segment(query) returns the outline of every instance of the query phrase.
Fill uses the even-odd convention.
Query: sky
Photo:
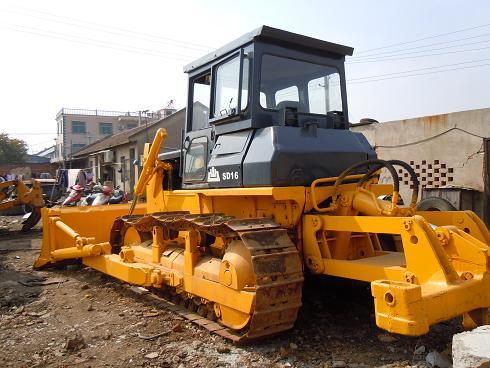
[[[78,2],[58,0],[3,0],[0,4],[0,98],[1,115],[0,130],[29,143],[30,152],[36,152],[53,144],[56,130],[55,116],[62,107],[124,111],[155,110],[165,107],[169,100],[174,100],[177,108],[185,107],[187,78],[183,71],[184,65],[222,45],[263,24],[325,40],[354,47],[354,56],[346,59],[346,72],[350,121],[355,122],[364,117],[375,118],[381,122],[464,110],[490,107],[490,1],[418,0],[407,1],[379,0],[364,1],[358,0],[263,0],[231,1],[217,0],[143,1],[87,0]]]

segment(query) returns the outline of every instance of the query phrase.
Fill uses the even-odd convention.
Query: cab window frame
[[[251,77],[252,63],[244,51],[244,47],[232,53],[230,56],[218,63],[212,66],[212,84],[211,82],[212,89],[211,93],[210,124],[217,123],[234,118],[247,111],[249,107],[251,98],[251,93],[250,89],[251,83]],[[239,78],[237,90],[237,106],[233,114],[223,116],[219,116],[219,111],[214,111],[216,107],[217,79],[217,74],[220,67],[236,58],[239,58],[239,71],[238,76]],[[244,87],[244,82],[246,82],[247,91],[246,103],[244,106],[242,98]],[[247,60],[248,65],[247,76],[243,74],[245,62]],[[244,79],[246,76],[246,81]]]
[[[212,94],[213,96],[213,72],[212,68],[207,68],[209,69],[204,70],[198,74],[194,75],[189,81],[190,85],[190,92],[188,99],[189,103],[188,106],[190,107],[189,110],[188,115],[190,119],[190,123],[187,127],[187,131],[197,131],[206,129],[210,127],[211,119],[211,109],[213,101]],[[194,116],[194,111],[195,85],[197,80],[206,76],[206,75],[210,75],[208,103],[209,106],[204,106],[208,108],[207,116],[207,120],[206,124],[198,129],[195,125]]]
[[[209,150],[209,141],[206,135],[198,136],[192,138],[189,144],[189,148],[185,150],[183,170],[184,181],[185,183],[202,182],[206,181],[207,177],[207,165]],[[188,171],[188,157],[192,148],[193,144],[198,144],[203,145],[204,150],[203,161],[203,173],[202,177],[188,176],[193,174],[192,171]],[[199,142],[195,143],[196,140],[204,140],[204,142]],[[194,156],[193,159],[194,160],[199,156]]]
[[[262,52],[259,57],[259,62],[258,66],[259,70],[257,74],[258,76],[258,94],[265,93],[266,101],[272,98],[276,104],[275,98],[275,94],[278,90],[272,93],[272,96],[268,96],[266,93],[261,90],[262,76],[262,72],[263,58],[266,56],[270,56],[292,60],[307,63],[314,64],[334,69],[339,76],[340,82],[340,91],[341,95],[342,111],[345,112],[346,108],[344,105],[344,93],[343,86],[344,80],[344,75],[337,65],[332,64],[313,61],[304,59],[300,57],[295,57],[275,52]],[[277,113],[279,110],[275,108],[270,108],[262,106],[259,98],[258,104],[257,104],[260,110],[271,113]],[[294,87],[292,86],[298,87],[298,96],[300,101],[302,96],[301,90],[299,85],[291,85],[284,88]],[[308,85],[309,81],[306,81],[305,86],[305,91],[303,91],[303,96],[306,92],[306,96],[308,96]],[[307,114],[311,115],[315,115],[326,116],[326,114],[321,114],[308,112]],[[308,101],[308,109],[309,107],[309,98]]]

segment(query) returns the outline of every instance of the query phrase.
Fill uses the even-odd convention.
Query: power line
[[[357,56],[350,57],[350,59],[367,58],[374,57],[380,55],[396,53],[402,51],[406,51],[423,48],[451,43],[456,42],[463,41],[471,39],[483,37],[490,36],[490,33],[484,33],[486,34],[482,34],[474,36],[462,38],[454,40],[433,43],[425,45],[406,48],[398,50],[388,51],[378,53],[370,55],[360,56],[355,55]]]
[[[64,33],[42,29],[42,28],[31,27],[15,24],[11,24],[12,26],[29,30],[51,34],[64,36],[67,37],[71,37],[75,39],[87,40],[87,41],[104,44],[116,46],[117,47],[128,48],[132,50],[140,50],[146,52],[151,52],[159,54],[163,56],[173,56],[185,58],[192,58],[193,56],[175,53],[162,53],[157,50],[155,50],[138,47],[107,41],[100,40],[91,38],[85,37]]]
[[[115,43],[111,43],[88,38],[84,40],[82,37],[74,36],[56,32],[43,30],[38,28],[22,26],[13,24],[17,27],[28,29],[26,30],[11,28],[7,28],[13,31],[32,34],[47,37],[78,43],[107,48],[138,54],[143,54],[160,57],[171,58],[178,60],[184,59],[178,58],[179,54],[163,54],[149,49],[137,48],[129,48],[124,45]],[[380,75],[355,78],[347,81],[348,84],[358,84],[400,78],[431,74],[464,69],[486,66],[490,64],[484,64],[444,70],[440,70],[431,72],[397,76],[372,80],[364,80],[405,73],[412,73],[412,72],[465,64],[490,60],[489,58],[471,61],[417,69],[405,71],[389,73]],[[462,52],[481,50],[490,48],[489,47],[466,50],[460,50],[449,52],[400,58],[392,59],[383,59],[379,61],[399,60],[409,58],[431,56]],[[55,133],[10,133],[13,134],[33,135],[44,134],[57,134]],[[351,62],[352,63],[373,62],[378,60],[365,60],[367,61]],[[29,31],[29,29],[40,31],[45,33]],[[66,36],[71,37],[73,38],[66,38]]]
[[[158,43],[167,42],[174,43],[179,47],[203,50],[208,50],[213,48],[212,46],[195,43],[147,33],[114,26],[106,25],[98,23],[61,15],[33,9],[17,6],[18,9],[39,14],[42,14],[55,19],[49,19],[45,17],[28,14],[12,10],[3,10],[19,14],[50,21],[60,23],[81,27],[81,25],[73,23],[74,22],[81,23],[95,27],[88,27],[93,29],[96,27],[103,32],[115,34],[126,34],[127,36],[142,39],[146,39],[151,42],[160,42]],[[69,22],[60,21],[59,18],[63,18]],[[115,31],[108,31],[113,30]]]
[[[476,63],[482,62],[490,60],[490,58],[484,58],[486,59],[481,59],[463,62],[448,64],[434,66],[402,71],[382,74],[362,77],[347,79],[346,82],[348,84],[363,80],[369,79],[373,79],[388,76],[393,76],[393,75],[410,73],[427,70],[438,69],[454,66]],[[452,69],[434,71],[437,73],[462,69],[460,68],[454,68]],[[469,68],[476,67],[489,65],[487,64],[480,64],[482,65],[466,66]],[[322,90],[323,88],[319,87],[315,87],[310,90]],[[332,85],[340,85],[340,82],[338,82]],[[405,76],[401,75],[400,78],[405,77]],[[432,74],[430,73],[423,73],[426,74]],[[387,78],[390,79],[395,79],[393,78]],[[377,81],[376,79],[372,82]],[[370,82],[369,80],[365,82]],[[406,75],[411,76],[413,75]]]
[[[173,59],[181,61],[188,61],[192,56],[182,54],[170,53],[163,53],[158,51],[111,42],[96,40],[98,39],[86,38],[53,31],[45,30],[39,28],[23,26],[24,25],[11,24],[15,27],[21,28],[22,29],[8,28],[14,31],[32,34],[47,37],[59,39],[72,42],[107,48],[133,53]],[[472,51],[478,51],[490,48],[490,46],[488,47],[478,48],[474,49],[458,50],[440,53],[420,55],[410,56],[406,56],[398,58],[384,58],[362,59],[359,61],[346,62],[346,64],[365,63],[383,61],[392,61],[440,55]],[[477,43],[490,42],[490,40],[475,42]],[[419,51],[421,52],[425,52],[430,50]]]
[[[478,51],[483,50],[490,49],[490,45],[489,47],[476,48],[472,49],[460,50],[450,51],[439,53],[430,54],[422,55],[406,56],[398,58],[377,58],[366,60],[347,62],[345,63],[348,64],[354,64],[365,63],[376,62],[393,61],[409,59],[427,57],[434,56],[451,54],[465,52]]]
[[[468,64],[480,62],[485,61],[489,61],[490,59],[490,58],[484,58],[486,59],[482,59],[464,62],[435,66],[422,68],[403,71],[383,74],[371,76],[355,78],[350,79],[346,81],[349,82],[357,80],[369,79],[387,76],[399,74],[408,73],[426,70],[435,69],[453,66]]]
[[[407,143],[403,144],[393,145],[378,145],[375,147],[380,148],[397,148],[409,146],[427,142],[434,139],[444,135],[452,131],[460,131],[472,136],[479,138],[485,139],[488,138],[468,131],[457,127],[453,127],[442,132],[427,138],[420,140]]]
[[[372,80],[347,80],[346,84],[350,85],[355,84],[362,84],[383,81],[387,80],[404,78],[411,77],[427,75],[432,74],[447,72],[459,70],[470,69],[479,67],[490,66],[490,62],[486,64],[483,64],[463,67],[441,70],[431,71],[433,72],[420,73],[389,77],[383,78],[379,78],[379,77],[384,75],[373,76],[369,77],[359,78],[357,79],[377,78]],[[297,95],[292,92],[288,92],[281,97],[294,97]],[[313,88],[313,90],[318,90],[322,88]],[[408,72],[418,71],[417,70],[413,70],[411,71],[405,71]],[[490,60],[490,59],[481,59],[484,60]],[[422,68],[422,70],[427,68]],[[402,71],[398,73],[403,73]]]
[[[56,33],[59,35],[47,34],[47,32],[52,33],[56,32],[42,31],[46,33],[44,33],[7,27],[3,27],[12,31],[50,38],[58,39],[75,43],[94,46],[116,50],[123,51],[130,53],[141,55],[147,55],[177,60],[182,61],[187,61],[190,59],[186,59],[151,51],[152,50],[146,51],[139,49],[142,51],[137,51],[133,48],[124,47],[120,47],[114,46],[109,43],[101,41],[92,42],[81,39],[66,38],[75,36],[65,35],[60,33]]]
[[[27,146],[34,147],[43,146],[47,148],[50,148],[48,147],[46,147],[46,144],[50,144],[50,147],[53,146],[54,146],[54,142],[53,144],[54,139],[52,140],[40,142],[30,143],[26,143],[29,145]]]
[[[419,73],[403,75],[397,75],[395,74],[410,73],[420,71],[446,67],[486,61],[490,60],[490,58],[486,58],[488,59],[483,59],[451,64],[422,68],[404,71],[383,74],[364,77],[354,78],[346,80],[346,84],[361,84],[373,82],[417,76],[433,74],[474,68],[479,67],[489,66],[490,63],[484,64],[475,65],[471,65],[463,67],[447,69],[443,70],[436,70],[431,72],[423,73]],[[283,95],[288,97],[295,96],[295,93],[289,92]],[[309,90],[322,90],[323,88],[318,87],[314,87]],[[340,82],[335,85],[340,86]],[[388,78],[380,78],[385,76]],[[370,79],[372,80],[365,80]]]
[[[490,40],[484,40],[480,41],[473,42],[457,45],[453,45],[437,48],[432,48],[424,50],[414,51],[402,53],[397,52],[393,52],[387,55],[383,56],[382,56],[378,59],[383,59],[383,58],[396,56],[407,55],[417,54],[436,51],[448,49],[457,47],[468,46],[478,44],[486,43],[490,42]],[[366,59],[375,58],[377,54],[376,55],[372,55],[360,57],[361,60]]]
[[[46,132],[38,132],[34,133],[30,132],[7,132],[7,134],[12,135],[55,135],[58,133],[54,132],[52,133]]]
[[[471,66],[462,67],[443,70],[439,70],[425,73],[421,73],[406,75],[396,76],[372,80],[362,81],[355,81],[347,82],[347,84],[361,84],[381,81],[395,79],[410,77],[426,75],[440,73],[452,71],[459,70],[469,69],[479,67],[490,66],[490,63],[486,64],[483,64]]]
[[[409,41],[401,42],[384,46],[360,51],[357,53],[365,53],[378,50],[409,44],[414,43],[421,41],[440,37],[453,34],[464,32],[472,30],[486,27],[490,26],[490,23],[486,24],[485,24],[467,28],[449,32],[438,34],[417,39]]]
[[[484,64],[475,65],[471,65],[463,67],[447,69],[443,70],[436,70],[431,72],[423,73],[419,73],[403,75],[397,75],[395,74],[411,73],[426,70],[445,68],[447,67],[467,64],[479,62],[486,61],[490,60],[490,58],[485,58],[487,59],[482,59],[465,62],[449,64],[442,65],[396,72],[357,78],[350,79],[346,81],[346,84],[361,84],[381,81],[395,79],[425,75],[447,72],[459,70],[470,69],[480,67],[489,66],[490,63]],[[292,91],[283,94],[282,97],[292,97],[297,98],[297,93]],[[312,91],[324,89],[319,87],[315,87],[308,90]],[[340,87],[340,82],[335,84]],[[385,76],[388,78],[380,78]],[[370,79],[372,80],[365,80]]]

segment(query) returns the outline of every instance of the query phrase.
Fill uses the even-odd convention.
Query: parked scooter
[[[91,182],[86,188],[85,193],[87,196],[96,193],[101,193],[102,191],[103,184],[101,180],[100,179],[96,182]]]
[[[63,200],[62,206],[76,206],[79,201],[81,200],[83,193],[84,189],[85,188],[80,185],[76,184],[70,187],[70,189],[71,189],[69,194],[64,201]]]
[[[121,191],[120,186],[118,186],[113,190],[111,198],[109,200],[109,204],[113,204],[126,203],[128,202],[128,194],[122,190]]]
[[[91,206],[109,204],[128,203],[128,194],[119,188],[121,186],[117,186],[113,191],[110,186],[94,185],[91,191],[84,191],[86,196],[81,203],[82,206]]]
[[[81,206],[90,206],[99,193],[102,193],[103,183],[99,180],[96,182],[92,182],[87,185],[84,190],[84,192],[85,198],[84,196],[82,203],[81,201]]]
[[[103,186],[102,188],[102,192],[97,194],[96,195],[91,204],[92,206],[103,205],[108,204],[110,199],[112,195],[112,188],[108,186]]]

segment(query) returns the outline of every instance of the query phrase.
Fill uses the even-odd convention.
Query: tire
[[[24,214],[30,213],[34,210],[34,206],[33,206],[30,204],[26,204],[22,206],[24,207],[23,208]]]
[[[424,199],[417,204],[417,210],[420,211],[457,211],[457,208],[451,204],[448,200],[438,197],[431,197]]]
[[[26,213],[23,205],[19,205],[14,207],[0,211],[0,216],[16,216],[23,215]]]

